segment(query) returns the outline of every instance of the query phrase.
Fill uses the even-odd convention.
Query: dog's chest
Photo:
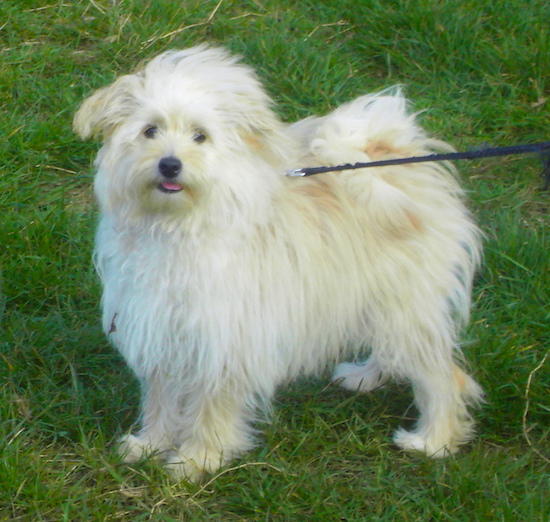
[[[191,242],[174,235],[137,235],[121,234],[119,238],[99,243],[96,248],[100,271],[104,285],[104,308],[107,304],[110,309],[105,313],[122,314],[121,309],[132,307],[131,317],[141,316],[141,321],[152,320],[145,317],[153,315],[160,317],[173,316],[171,320],[181,324],[184,317],[187,323],[202,313],[213,314],[218,306],[225,305],[235,287],[235,279],[242,279],[235,267],[239,265],[239,249],[228,248],[222,241]],[[141,306],[132,306],[136,302],[140,302]]]

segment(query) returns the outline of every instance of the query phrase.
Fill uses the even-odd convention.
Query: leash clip
[[[297,168],[299,169],[294,169],[285,171],[285,175],[289,177],[304,177],[305,175],[305,173],[303,169],[301,168]]]

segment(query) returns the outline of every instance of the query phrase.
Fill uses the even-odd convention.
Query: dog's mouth
[[[157,185],[157,187],[161,192],[169,194],[181,192],[185,187],[182,185],[178,183],[163,181]]]

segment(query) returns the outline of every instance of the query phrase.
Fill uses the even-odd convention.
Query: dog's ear
[[[137,75],[127,75],[119,78],[112,84],[95,92],[84,101],[74,116],[73,125],[74,130],[83,140],[92,137],[96,138],[102,135],[107,135],[127,117],[135,108],[135,99],[133,92],[139,79]]]
[[[265,128],[251,127],[242,129],[240,133],[242,141],[252,154],[262,157],[270,163],[276,165],[280,163],[284,166],[285,160],[289,154],[290,143],[287,136],[285,136],[283,124],[279,121],[274,121],[269,128]]]
[[[289,154],[289,142],[285,125],[278,116],[267,103],[263,103],[256,106],[244,105],[240,114],[246,115],[246,120],[238,122],[236,126],[241,138],[245,144],[254,154],[258,154],[267,158],[271,162],[276,160],[281,161]]]

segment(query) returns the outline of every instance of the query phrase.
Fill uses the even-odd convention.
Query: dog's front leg
[[[180,422],[180,403],[177,383],[166,378],[162,371],[155,371],[146,379],[142,381],[141,429],[137,435],[130,434],[123,437],[120,442],[119,451],[125,462],[130,463],[136,462],[145,457],[158,457],[168,450],[173,449],[176,443],[176,436]]]
[[[176,479],[184,478],[191,481],[197,481],[206,473],[213,473],[233,458],[250,449],[253,445],[253,431],[251,424],[253,415],[245,395],[233,389],[228,389],[205,395],[202,390],[198,390],[193,394],[188,395],[181,421],[182,430],[180,436],[182,442],[168,460],[167,467]]]

